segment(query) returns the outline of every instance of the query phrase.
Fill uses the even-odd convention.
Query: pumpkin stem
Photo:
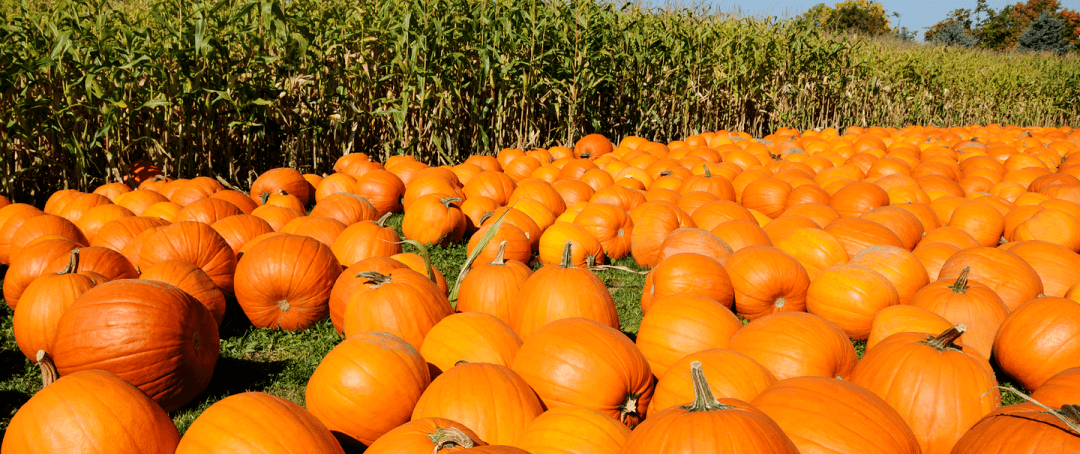
[[[638,403],[640,396],[639,394],[631,393],[627,393],[626,399],[620,407],[620,421],[628,425],[628,418],[632,415],[638,415]]]
[[[421,257],[423,258],[428,278],[433,282],[438,283],[430,257],[430,254],[427,247],[417,241],[409,239],[406,239],[398,243],[409,244],[417,248]]]
[[[585,262],[586,262],[586,267],[589,268],[595,267],[597,262],[598,255],[591,255],[587,254]]]
[[[465,364],[470,364],[470,362],[466,360],[459,360],[454,363],[454,366],[457,366]]]
[[[376,271],[362,271],[355,276],[360,277],[367,279],[370,283],[374,284],[373,288],[378,288],[385,284],[390,283],[391,281],[390,277]]]
[[[691,364],[691,376],[694,389],[695,400],[692,404],[682,407],[689,412],[714,411],[729,409],[731,406],[722,404],[716,399],[706,378],[700,361],[693,361]]]
[[[457,202],[463,202],[463,199],[458,197],[448,197],[444,198],[441,198],[440,201],[445,207],[449,209],[450,205]]]
[[[957,294],[965,294],[967,289],[970,287],[967,284],[968,278],[970,271],[970,267],[965,267],[961,272],[955,282],[953,286],[950,287],[953,292]]]
[[[37,363],[42,375],[43,388],[56,381],[59,377],[59,375],[55,365],[50,355],[45,350],[40,350],[37,352],[36,359]]]
[[[79,249],[77,248],[72,250],[70,254],[70,258],[69,262],[66,267],[56,274],[69,274],[76,273],[78,269],[79,259]]]
[[[427,434],[434,446],[432,454],[434,454],[443,449],[458,446],[465,448],[471,448],[475,446],[475,442],[461,430],[453,427],[436,427],[436,432]]]
[[[673,171],[669,170],[663,170],[665,171],[661,171],[659,175],[662,177],[665,176],[669,176],[673,174]],[[707,171],[707,167],[706,165],[706,169]]]
[[[380,227],[385,227],[385,222],[394,214],[391,212],[387,212],[375,222]]]
[[[707,165],[704,165],[703,163],[704,172],[704,176],[708,178],[710,178],[712,177],[711,172]]]
[[[579,158],[583,159],[587,159],[591,157],[591,156],[590,152],[586,151],[579,155]]]
[[[260,205],[265,205],[268,201],[269,196],[271,195],[270,192],[263,192],[260,196],[260,201],[261,201]]]
[[[565,268],[570,268],[574,267],[572,256],[572,242],[567,241],[564,247],[564,249],[561,262],[560,267]]]
[[[967,329],[965,324],[960,324],[948,329],[937,336],[933,336],[923,343],[934,348],[940,352],[946,349],[961,350],[954,343]]]
[[[492,217],[496,213],[492,212],[485,212],[480,218],[478,222],[478,224],[482,225],[486,220]]]
[[[1019,396],[1025,400],[1038,406],[1060,420],[1065,424],[1076,434],[1080,434],[1080,406],[1067,404],[1062,406],[1061,409],[1055,409],[1044,404],[1034,399],[1030,396],[1012,387],[1006,386],[998,386],[994,388],[1008,391]]]
[[[505,264],[504,256],[507,243],[504,239],[500,244],[495,257],[489,264],[492,265],[500,266]]]
[[[774,307],[779,308],[784,308],[786,304],[786,299],[782,297],[778,298],[774,301]]]

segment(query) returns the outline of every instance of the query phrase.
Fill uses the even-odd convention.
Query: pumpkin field
[[[0,424],[3,454],[84,452],[91,445],[115,453],[359,452],[596,453],[1080,453],[1080,128],[990,126],[776,130],[762,137],[736,131],[705,132],[666,142],[591,134],[567,145],[476,154],[455,165],[432,166],[404,154],[381,161],[361,152],[345,154],[322,176],[284,167],[261,172],[248,188],[231,188],[210,177],[172,178],[148,161],[130,165],[122,182],[52,192],[42,207],[0,199],[0,258],[5,306],[0,332]]]

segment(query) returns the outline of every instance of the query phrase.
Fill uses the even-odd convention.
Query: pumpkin
[[[18,347],[28,359],[35,360],[39,350],[52,351],[58,322],[63,313],[74,302],[76,298],[98,284],[104,282],[105,278],[85,273],[77,273],[79,252],[77,248],[70,253],[68,266],[56,273],[46,273],[31,282],[27,287],[20,299],[21,303],[16,308],[12,319],[13,333]]]
[[[989,358],[998,328],[1008,315],[1008,309],[999,297],[990,288],[975,281],[968,281],[970,269],[966,269],[954,280],[943,280],[932,283],[920,290],[911,301],[911,305],[928,310],[945,318],[952,324],[963,324],[969,328],[964,337],[964,344],[979,353],[985,358]]]
[[[383,435],[408,421],[415,405],[430,382],[429,367],[414,347],[398,336],[381,332],[364,332],[348,338],[337,345],[323,358],[309,379],[306,389],[305,400],[307,409],[332,431],[341,433],[346,439],[369,445]],[[374,369],[379,373],[368,373]]]
[[[1080,304],[1068,299],[1053,297],[1042,297],[1026,302],[1010,313],[998,329],[993,345],[996,360],[1003,370],[1016,379],[1027,389],[1036,390],[1049,378],[1066,369],[1080,366]]]
[[[1056,209],[1043,209],[1033,214],[1027,219],[1016,226],[1010,238],[1017,241],[1036,240],[1042,240],[1056,244],[1074,252],[1080,251],[1080,221],[1067,212]]]
[[[328,301],[332,285],[341,273],[341,267],[328,246],[308,237],[286,234],[262,241],[244,255],[236,267],[235,290],[237,301],[254,326],[260,328],[278,328],[286,330],[296,330],[308,328],[329,315]]]
[[[229,217],[216,222],[210,226],[227,242],[234,254],[238,254],[248,242],[261,235],[274,232],[273,228],[264,220],[258,217],[247,214],[242,214]]]
[[[514,180],[510,176],[498,171],[485,170],[479,173],[469,180],[469,182],[463,186],[462,191],[467,199],[479,196],[489,197],[497,202],[499,206],[507,205],[511,196],[517,187]]]
[[[996,293],[1010,310],[1014,310],[1025,302],[1035,298],[1043,292],[1042,282],[1036,271],[1021,258],[1014,254],[997,248],[979,247],[960,251],[948,258],[942,266],[937,279],[956,280],[965,268],[970,268],[968,279],[984,284]]]
[[[420,352],[423,357],[440,371],[448,370],[461,361],[496,364],[509,367],[522,342],[505,322],[492,315],[480,312],[454,313],[441,320],[425,336]]]
[[[121,454],[172,454],[176,449],[180,436],[172,420],[162,408],[139,389],[113,374],[102,370],[79,371],[55,380],[55,371],[50,364],[51,376],[45,380],[45,386],[20,407],[7,426],[0,450],[3,454],[53,454],[83,452],[89,447],[107,447],[107,452]]]
[[[172,202],[167,202],[154,203],[140,214],[142,216],[159,218],[167,221],[170,223],[175,222],[177,214],[182,210],[182,206]]]
[[[675,205],[661,201],[651,201],[638,205],[629,213],[634,227],[631,233],[631,251],[637,265],[641,267],[654,267],[658,262],[659,248],[668,234],[678,228],[685,227],[696,227],[693,220]]]
[[[739,219],[725,222],[710,230],[711,232],[731,247],[733,251],[738,251],[748,246],[758,245],[767,246],[772,246],[772,242],[762,228],[754,221],[743,220]]]
[[[388,212],[380,215],[378,209],[368,200],[355,194],[345,193],[331,195],[318,202],[308,215],[312,217],[323,217],[335,219],[348,226],[364,221],[372,221],[388,217]]]
[[[1003,215],[992,207],[982,203],[968,202],[956,208],[949,219],[947,225],[959,228],[972,235],[981,246],[986,247],[996,246],[1002,236],[1005,227]]]
[[[810,279],[805,269],[794,258],[780,250],[769,246],[755,245],[736,250],[728,259],[724,266],[732,283],[736,312],[741,317],[753,320],[773,313],[791,311],[801,311],[805,309],[807,290],[810,284]]]
[[[579,203],[587,203],[595,191],[591,186],[579,180],[559,180],[552,184],[552,186],[564,201],[564,205],[568,208]]]
[[[122,252],[125,246],[141,233],[150,228],[164,226],[167,222],[158,218],[150,218],[144,217],[132,216],[117,219],[109,222],[102,226],[99,232],[90,243],[90,246],[108,248],[118,252]]]
[[[836,210],[843,218],[855,218],[875,208],[889,205],[890,199],[888,193],[880,187],[869,183],[860,181],[851,183],[846,185],[838,191],[832,194],[829,205]]]
[[[631,251],[631,236],[635,226],[628,213],[618,206],[598,203],[590,203],[577,214],[573,221],[576,225],[580,226],[600,243],[606,256],[613,261],[626,256]]]
[[[780,380],[800,376],[820,376],[848,379],[856,362],[856,353],[849,339],[839,327],[816,315],[802,312],[782,312],[768,315],[753,321],[739,330],[731,340],[730,349],[745,355],[767,368]]]
[[[731,308],[734,297],[734,292],[729,275],[722,264],[708,257],[694,253],[681,253],[666,258],[655,267],[646,277],[642,292],[641,302],[642,314],[647,313],[655,300],[678,294],[688,293],[701,295],[720,303],[727,308]]]
[[[526,425],[544,411],[539,398],[522,378],[508,367],[496,364],[464,362],[449,368],[432,381],[431,385],[426,389],[413,410],[412,419],[439,417],[454,420],[474,430],[483,440],[497,444],[514,444],[521,435]]]
[[[349,226],[337,236],[331,249],[340,264],[347,267],[366,259],[373,257],[389,257],[402,252],[401,239],[393,228],[384,225],[390,214],[388,214],[376,221],[361,221]]]
[[[7,265],[11,263],[11,238],[17,228],[21,226],[28,219],[44,214],[42,211],[31,205],[17,203],[0,208],[0,264]]]
[[[464,199],[464,195],[460,190],[457,182],[452,180],[448,175],[438,173],[434,168],[428,168],[417,173],[427,173],[422,175],[414,175],[412,180],[406,186],[406,190],[403,196],[403,206],[406,213],[411,207],[413,202],[424,195],[435,194],[440,194],[443,198],[448,197],[454,197]],[[451,176],[454,173],[448,171]],[[456,181],[456,175],[452,177]]]
[[[351,193],[355,190],[354,186],[357,180],[353,177],[347,174],[341,173],[334,173],[322,179],[316,187],[314,197],[316,204],[329,196],[341,193]],[[400,187],[401,191],[398,195],[398,203],[400,203],[400,196],[404,191],[404,183]]]
[[[369,454],[436,454],[462,451],[475,446],[481,446],[485,444],[472,430],[458,422],[443,418],[422,418],[401,425],[386,433],[369,446],[365,452]]]
[[[630,339],[616,329],[588,319],[568,318],[554,321],[542,327],[524,342],[515,359],[511,368],[531,386],[548,409],[566,406],[579,406],[595,410],[617,419],[631,427],[644,419],[653,390],[653,377],[647,361]]]
[[[176,286],[201,303],[211,314],[219,328],[224,318],[226,307],[226,300],[223,293],[206,273],[191,263],[179,260],[165,260],[154,265],[143,271],[140,277],[141,279],[161,281]]]
[[[872,209],[859,217],[866,220],[882,225],[892,232],[900,239],[903,244],[905,249],[910,251],[916,246],[923,237],[925,230],[920,220],[915,214],[900,208],[892,206],[885,206]]]
[[[158,228],[155,233],[145,240],[138,252],[138,268],[146,269],[159,262],[172,259],[187,261],[201,268],[225,294],[233,294],[233,277],[236,265],[236,257],[227,241],[206,223],[190,222],[179,222]]]
[[[968,431],[957,442],[951,453],[958,454],[1064,454],[1080,451],[1080,408],[1075,405],[1064,405],[1059,409],[1049,408],[1033,403],[1021,403],[1000,408],[987,415]]]
[[[215,403],[205,410],[191,423],[176,449],[176,454],[203,453],[285,453],[300,452],[345,453],[328,428],[307,410],[293,402],[261,392],[245,392],[229,396]]]
[[[341,232],[345,230],[346,226],[336,219],[304,216],[294,219],[280,229],[282,233],[306,236],[315,239],[328,247],[332,247],[334,242]]]
[[[775,219],[771,219],[762,227],[774,245],[781,239],[793,231],[799,229],[808,229],[819,230],[820,226],[814,221],[808,218],[800,216],[782,216]]]
[[[282,207],[277,205],[264,204],[252,211],[252,215],[260,218],[266,221],[275,231],[279,231],[292,220],[305,216],[303,212],[295,209]]]
[[[771,219],[775,219],[781,215],[786,208],[786,201],[792,189],[791,184],[776,178],[767,177],[755,180],[746,185],[740,193],[740,203],[748,209],[758,211]]]
[[[531,260],[532,246],[530,239],[521,229],[510,223],[505,222],[500,224],[494,235],[484,248],[476,257],[474,262],[485,263],[494,261],[501,250],[504,259],[527,263]],[[471,255],[482,239],[492,227],[492,223],[478,229],[467,243],[466,253]]]
[[[743,325],[727,306],[709,298],[695,294],[677,294],[655,299],[650,310],[641,320],[635,343],[646,358],[654,375],[661,378],[671,365],[686,355],[713,348],[720,349],[728,348],[731,338]]]
[[[26,247],[24,256],[16,258],[7,269],[3,282],[3,296],[9,307],[15,309],[26,288],[38,277],[47,272],[47,269],[51,262],[60,257],[69,257],[69,252],[81,245],[68,238],[58,236],[42,238]]]
[[[70,202],[66,204],[54,214],[66,219],[73,224],[78,222],[81,217],[92,208],[102,205],[112,204],[111,200],[104,196],[90,193],[92,194],[78,194],[72,198]]]
[[[871,330],[871,323],[874,316],[880,310],[890,306],[900,304],[898,294],[890,281],[880,274],[868,268],[853,264],[840,264],[824,269],[809,285],[806,295],[806,307],[807,311],[837,325],[853,340],[866,340]]]
[[[834,237],[829,232],[816,228],[797,228],[780,238],[773,241],[775,247],[795,258],[806,271],[809,278],[813,281],[822,270],[847,262],[849,258],[843,245]],[[773,222],[778,222],[789,217],[785,215]]]
[[[956,246],[959,249],[966,249],[980,246],[978,242],[968,233],[956,227],[948,226],[943,226],[927,232],[920,241],[919,246],[937,242],[945,243]]]
[[[750,403],[775,421],[803,454],[840,454],[853,453],[916,454],[921,453],[917,438],[902,417],[881,398],[865,389],[845,381],[822,377],[795,377],[776,382],[753,399]]]
[[[460,241],[464,236],[466,224],[464,215],[455,203],[460,203],[463,199],[455,197],[444,197],[438,194],[428,194],[415,200],[406,212],[401,224],[404,237],[426,245],[434,244],[444,246]]]
[[[500,243],[499,250],[494,260],[488,263],[473,265],[460,283],[456,309],[461,312],[483,312],[494,316],[508,324],[511,318],[511,307],[517,303],[520,291],[533,272],[526,264],[515,260],[502,260],[505,241]]]
[[[925,268],[916,255],[903,249],[890,246],[871,246],[852,257],[849,264],[858,265],[871,269],[886,278],[897,292],[900,304],[907,304],[917,291],[929,283],[929,277]]]
[[[722,176],[713,176],[708,167],[704,167],[703,173],[686,178],[678,189],[679,194],[685,196],[693,192],[704,192],[713,195],[716,199],[721,200],[735,201],[736,197],[736,192],[734,187],[728,179]]]
[[[368,280],[359,273],[366,271],[376,271],[382,274],[386,274],[396,268],[408,268],[408,266],[398,261],[388,257],[374,257],[357,262],[344,270],[335,281],[332,287],[328,302],[329,312],[332,323],[339,334],[343,334],[344,315],[348,302],[354,291],[362,286]]]
[[[690,214],[696,226],[705,230],[712,230],[721,224],[733,220],[742,220],[756,222],[754,217],[749,210],[735,202],[726,201],[720,201],[710,202],[702,205]]]
[[[1032,393],[1031,398],[1046,405],[1054,407],[1061,407],[1077,400],[1080,395],[1080,367],[1075,367],[1061,371],[1048,379]]]
[[[184,206],[209,197],[216,192],[225,189],[218,181],[208,177],[203,176],[196,177],[177,186],[175,190],[168,195],[170,201],[179,205]]]
[[[1012,242],[999,246],[999,248],[1017,255],[1032,267],[1038,274],[1043,284],[1043,293],[1048,296],[1061,297],[1065,295],[1069,288],[1080,282],[1080,255],[1057,244],[1036,240]]]
[[[578,407],[558,407],[540,415],[528,424],[516,443],[517,446],[533,454],[617,454],[630,436],[631,430],[614,418],[594,410]]]
[[[613,143],[601,134],[592,133],[585,136],[578,140],[574,146],[574,155],[584,158],[594,160],[613,151]]]
[[[243,214],[243,211],[230,202],[224,200],[211,198],[206,198],[192,203],[186,206],[176,215],[176,222],[187,221],[195,221],[204,223],[208,225],[212,225],[218,221],[233,215]]]
[[[899,333],[888,337],[866,352],[855,368],[849,380],[853,384],[861,386],[882,398],[902,416],[916,436],[924,454],[948,454],[960,437],[980,419],[1000,404],[1000,394],[992,368],[985,358],[966,353],[953,343],[965,330],[962,324],[935,336],[917,333]]]
[[[427,275],[440,289],[444,294],[448,295],[449,291],[448,284],[445,277],[441,271],[431,264],[430,258],[424,258],[428,255],[426,251],[422,251],[423,255],[415,253],[406,253],[396,254],[390,257],[405,265],[411,269],[419,273]],[[415,243],[411,244],[419,249],[426,249],[424,246]]]
[[[554,265],[546,265],[531,275],[525,282],[518,294],[517,302],[510,307],[510,326],[525,342],[537,330],[553,321],[575,317],[584,317],[616,329],[620,327],[618,315],[614,302],[605,284],[591,271],[574,266],[572,262],[571,249],[572,243],[567,242],[564,248],[562,264]]]
[[[81,295],[62,315],[57,328],[53,356],[59,372],[63,375],[90,369],[106,370],[137,386],[168,411],[176,410],[202,392],[209,384],[219,354],[219,340],[217,326],[210,312],[197,301],[177,287],[158,281],[124,279],[101,284]]]
[[[682,253],[694,253],[706,256],[720,263],[724,263],[733,252],[732,248],[709,231],[697,228],[681,228],[673,231],[666,237],[660,248],[658,255],[658,260],[660,264],[668,257]]]
[[[539,247],[539,258],[541,263],[545,265],[555,265],[560,263],[567,244],[570,244],[571,263],[578,267],[589,267],[604,263],[604,254],[602,245],[595,237],[579,225],[568,223],[555,223],[545,230],[541,236]]]
[[[101,185],[96,188],[93,193],[105,196],[111,200],[113,200],[118,196],[124,193],[131,192],[131,188],[125,184],[120,182],[114,182]]]
[[[912,332],[930,334],[939,333],[953,326],[947,319],[926,309],[906,304],[902,304],[887,307],[875,314],[871,324],[871,331],[864,348],[869,349],[891,335],[903,332]]]
[[[820,226],[824,226],[840,218],[840,215],[831,207],[826,204],[807,202],[789,206],[784,212],[782,216],[802,216],[811,219]]]
[[[343,329],[345,336],[349,337],[356,333],[370,331],[387,332],[403,338],[418,350],[429,330],[445,317],[453,313],[453,309],[445,295],[429,277],[406,268],[399,268],[384,274],[373,271],[357,273],[368,281],[362,287],[356,290],[350,298],[345,311]]]
[[[731,350],[709,349],[693,353],[680,359],[670,366],[667,372],[661,376],[656,384],[654,395],[648,411],[652,413],[692,401],[694,394],[693,383],[690,373],[690,364],[696,361],[702,363],[703,371],[715,396],[726,398],[732,398],[748,402],[752,400],[777,380],[773,374],[763,366],[745,355]]]
[[[134,279],[139,276],[138,272],[122,254],[107,248],[89,247],[75,249],[80,252],[76,272],[96,272],[108,280],[127,279]],[[53,259],[45,268],[45,272],[59,272],[68,266],[70,262],[69,256],[61,256]]]
[[[671,407],[656,413],[635,430],[625,444],[622,453],[627,454],[647,453],[656,454],[695,452],[738,452],[799,453],[798,449],[776,423],[761,411],[742,401],[728,398],[716,399],[704,374],[700,362],[690,364],[694,390],[694,400],[685,406]]]
[[[398,212],[402,210],[401,198],[406,190],[406,186],[398,176],[388,171],[380,169],[375,169],[365,173],[354,181],[351,191],[347,191],[367,200],[375,207],[379,216],[392,212]]]
[[[113,205],[102,205],[89,210],[79,221],[75,226],[82,232],[88,243],[91,243],[103,226],[109,222],[126,217],[135,216],[132,211],[118,205]]]
[[[252,184],[250,192],[251,198],[260,206],[264,204],[264,198],[281,190],[296,197],[303,205],[307,205],[312,195],[310,191],[310,185],[298,170],[287,168],[278,168],[269,170],[261,174]]]
[[[22,223],[12,234],[10,246],[10,257],[17,258],[23,248],[38,238],[48,235],[58,235],[70,238],[80,244],[85,245],[89,242],[75,224],[59,216],[45,214],[39,216],[35,216]]]
[[[837,220],[824,227],[825,231],[833,235],[844,247],[849,257],[853,257],[867,248],[873,246],[891,246],[906,249],[905,245],[892,231],[878,223],[862,219],[845,217]]]

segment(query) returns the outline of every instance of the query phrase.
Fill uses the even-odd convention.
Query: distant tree
[[[849,31],[870,35],[882,35],[892,31],[888,15],[881,4],[867,0],[847,0],[830,7],[824,4],[818,4],[799,17],[799,20],[806,21],[830,30]]]
[[[965,33],[969,33],[972,29],[973,25],[972,17],[972,11],[967,9],[956,9],[948,14],[947,18],[927,28],[924,34],[924,39],[929,42],[934,42],[939,41],[938,35],[943,32],[946,28],[952,27],[954,24]],[[956,35],[954,30],[953,35]]]
[[[1043,11],[1038,17],[1033,20],[1027,30],[1018,38],[1017,49],[1027,51],[1050,51],[1062,53],[1068,51],[1071,47],[1065,38],[1065,27],[1063,22],[1047,11]]]
[[[964,27],[961,22],[951,22],[932,37],[932,42],[948,46],[975,47],[979,42],[973,37],[969,33]]]
[[[939,41],[937,36],[952,24],[956,24],[977,41],[978,46],[986,49],[1005,50],[1016,48],[1020,37],[1041,14],[1048,13],[1063,24],[1062,36],[1069,45],[1080,43],[1080,13],[1067,9],[1062,9],[1060,0],[1029,0],[1006,6],[997,12],[989,6],[987,0],[977,0],[974,10],[958,9],[950,12],[945,19],[927,28],[923,36],[927,42]],[[948,36],[956,37],[955,30]]]
[[[911,30],[906,27],[897,27],[893,29],[893,36],[901,41],[910,42],[914,41],[916,37],[917,32],[915,30]]]

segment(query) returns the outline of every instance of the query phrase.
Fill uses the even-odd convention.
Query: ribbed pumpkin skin
[[[324,424],[302,407],[290,401],[260,392],[247,392],[227,397],[215,403],[201,413],[188,429],[177,447],[176,454],[222,453],[243,454],[344,453],[338,442]]]
[[[941,279],[955,280],[965,267],[970,267],[969,279],[984,284],[997,293],[1010,311],[1014,311],[1022,304],[1037,297],[1044,290],[1039,276],[1033,268],[1017,255],[1000,249],[987,247],[978,247],[959,251],[945,261],[937,277]]]
[[[721,263],[709,257],[695,253],[680,253],[665,258],[648,274],[642,291],[641,304],[642,312],[647,314],[656,300],[683,293],[697,294],[711,299],[730,309],[734,300],[734,290],[728,273]]]
[[[982,419],[957,442],[951,454],[1066,454],[1080,452],[1080,435],[1070,430],[1061,420],[1034,404],[1028,402],[999,408]]]
[[[810,279],[804,268],[791,256],[771,246],[755,245],[737,250],[724,264],[733,287],[736,312],[740,316],[753,320],[770,314],[789,311],[801,311],[805,309],[807,290],[810,284]]]
[[[707,230],[696,228],[681,228],[673,231],[667,236],[661,245],[657,260],[661,262],[666,258],[679,253],[697,253],[713,259],[720,263],[724,263],[733,252],[730,246]]]
[[[665,238],[674,230],[684,227],[696,227],[694,221],[674,204],[660,201],[651,201],[637,206],[629,213],[634,226],[631,236],[631,252],[636,263],[641,267],[649,267],[656,266],[660,248]]]
[[[606,256],[612,260],[617,260],[625,256],[630,252],[631,244],[631,237],[634,225],[628,213],[618,206],[605,204],[589,204],[574,218],[573,223],[582,227],[600,242]]]
[[[1048,379],[1059,372],[1074,367],[1080,367],[1080,304],[1066,298],[1044,297],[1024,303],[1007,317],[998,330],[993,349],[997,361],[1008,374],[1021,382],[1026,389],[1037,389]]]
[[[1074,404],[1074,402],[1080,401],[1080,367],[1074,367],[1060,372],[1049,378],[1037,389],[1032,393],[1031,397],[1035,400],[1049,406],[1057,408],[1067,404]]]
[[[95,272],[111,280],[139,278],[138,272],[122,254],[111,249],[98,247],[78,247],[79,256],[77,272]],[[52,260],[46,268],[45,272],[58,272],[66,268],[71,259],[67,256],[60,256]]]
[[[580,318],[556,320],[545,326],[524,342],[515,359],[512,367],[537,393],[548,409],[568,405],[575,405],[593,409],[618,419],[632,427],[644,417],[653,392],[653,377],[647,361],[630,339],[615,329],[591,320]],[[629,394],[637,398],[633,408],[624,407]]]
[[[401,338],[387,333],[367,332],[350,337],[336,346],[322,360],[309,380],[306,390],[307,409],[332,431],[339,432],[361,443],[370,444],[384,434],[408,421],[415,405],[430,382],[429,368],[419,353]],[[374,369],[379,373],[370,373]]]
[[[848,263],[863,266],[880,274],[891,282],[896,291],[901,304],[908,304],[915,293],[929,283],[930,279],[925,268],[916,255],[906,250],[889,246],[870,246],[850,259]]]
[[[262,241],[242,257],[236,268],[235,291],[237,300],[254,326],[296,330],[308,328],[329,315],[328,302],[332,286],[341,273],[341,268],[328,246],[310,237],[286,234]]]
[[[165,226],[167,222],[158,218],[153,218],[133,216],[118,219],[105,224],[91,242],[89,246],[98,247],[105,247],[121,253],[125,246],[139,234],[145,230],[154,227]]]
[[[306,206],[311,196],[310,186],[299,171],[289,168],[278,168],[269,170],[261,174],[252,185],[250,192],[251,197],[257,204],[262,205],[262,197],[266,194],[272,194],[277,192],[277,190],[283,190],[287,193],[295,196]]]
[[[964,433],[981,418],[1000,404],[1000,394],[993,371],[987,360],[949,347],[941,351],[923,343],[934,336],[920,333],[898,333],[887,338],[866,353],[857,365],[849,380],[853,384],[863,387],[881,397],[903,417],[917,438],[924,454],[947,454]]]
[[[920,454],[920,447],[914,434],[900,415],[878,396],[856,385],[838,379],[819,377],[799,377],[779,381],[768,388],[749,403],[773,419],[791,439],[801,454],[846,454],[850,453],[883,454]]]
[[[3,295],[8,306],[14,309],[26,288],[31,282],[45,272],[50,262],[56,258],[67,257],[71,250],[80,246],[77,242],[65,237],[55,237],[41,240],[26,247],[24,257],[17,257],[8,268],[3,281]]]
[[[238,254],[246,244],[248,242],[262,235],[274,232],[273,228],[264,220],[255,216],[248,214],[231,216],[215,223],[211,226],[228,243],[234,254]]]
[[[22,303],[16,309],[12,319],[13,331],[18,347],[27,358],[36,361],[37,351],[42,350],[52,353],[58,322],[63,313],[81,295],[99,283],[89,276],[66,271],[61,273],[48,273],[34,280],[27,288],[20,300]]]
[[[898,295],[891,282],[878,273],[863,266],[851,264],[838,264],[822,270],[808,287],[806,302],[807,311],[835,324],[843,330],[848,337],[857,340],[866,340],[871,330],[871,323],[875,314],[883,309],[900,303]]]
[[[728,348],[732,336],[743,326],[741,320],[725,306],[710,298],[693,294],[678,294],[656,300],[649,313],[642,318],[635,343],[646,358],[654,375],[661,378],[673,363],[690,354],[709,349],[721,349]]]
[[[686,404],[694,400],[694,390],[690,372],[691,362],[700,361],[706,378],[715,396],[736,399],[748,402],[752,400],[771,385],[777,381],[776,377],[766,368],[747,356],[732,350],[710,349],[687,355],[673,364],[666,373],[662,375],[656,385],[653,397],[648,410],[652,414],[670,407]]]
[[[716,411],[690,412],[681,407],[672,407],[651,416],[632,433],[621,453],[626,454],[748,453],[793,454],[800,453],[792,442],[768,416],[743,401],[721,397],[718,402],[733,408]]]
[[[47,235],[59,235],[70,238],[80,244],[85,245],[89,243],[87,239],[74,223],[58,216],[46,214],[27,219],[11,236],[10,257],[17,259],[24,247],[41,237]]]
[[[31,205],[18,203],[6,206],[0,210],[0,264],[10,264],[12,259],[11,254],[11,238],[17,228],[28,219],[45,214],[42,211]],[[11,222],[10,226],[7,224]]]
[[[506,323],[489,314],[478,312],[454,313],[443,319],[428,332],[421,347],[420,352],[424,359],[442,371],[450,370],[458,361],[466,361],[472,363],[489,363],[510,367],[522,342]]]
[[[444,246],[460,241],[464,235],[466,227],[465,215],[453,202],[460,202],[461,198],[455,198],[441,194],[428,194],[415,200],[406,211],[401,224],[404,237],[425,244],[434,244]]]
[[[1080,281],[1080,255],[1061,246],[1043,241],[1035,240],[1008,243],[999,247],[1017,255],[1035,269],[1042,280],[1044,292],[1047,296],[1060,297],[1064,296],[1068,289]]]
[[[903,332],[913,332],[931,334],[943,332],[954,325],[943,317],[928,310],[907,304],[902,304],[881,309],[874,317],[871,327],[871,331],[866,344],[867,350],[891,335]]]
[[[495,364],[477,363],[463,363],[445,370],[423,393],[412,412],[412,419],[440,417],[457,421],[472,429],[486,442],[497,444],[514,444],[529,422],[544,411],[540,400],[523,379],[507,367]]]
[[[839,327],[817,316],[802,312],[786,312],[769,315],[754,321],[740,329],[731,340],[730,349],[746,355],[768,369],[779,379],[807,376],[837,377],[847,379],[856,363],[856,353],[849,339]]]
[[[533,454],[617,454],[630,436],[631,430],[617,420],[607,415],[586,408],[567,406],[549,410],[529,423],[516,445]]]
[[[349,300],[353,293],[369,280],[357,274],[364,271],[376,271],[382,274],[386,274],[396,268],[408,268],[405,264],[388,257],[373,257],[361,261],[347,268],[335,281],[332,287],[328,302],[329,310],[329,315],[336,330],[339,334],[343,334],[344,320],[344,314]]]
[[[510,307],[510,326],[523,340],[527,340],[535,332],[553,321],[575,317],[587,318],[616,329],[620,327],[618,315],[614,302],[605,283],[590,271],[572,266],[565,267],[561,264],[544,266],[530,276],[520,290],[516,303]]]
[[[373,221],[360,221],[348,226],[336,239],[332,247],[332,251],[342,266],[349,267],[362,260],[373,257],[388,257],[403,252],[400,243],[401,239],[393,228],[385,227]]]
[[[38,392],[25,403],[11,419],[0,448],[1,454],[64,454],[77,453],[142,454],[172,454],[181,438],[171,419],[162,408],[137,388],[111,373],[99,370],[86,370],[64,376]]]
[[[141,189],[131,192],[122,194],[113,199],[114,204],[124,207],[131,211],[137,216],[141,215],[148,207],[156,203],[168,201],[168,198],[154,191],[145,189]]]
[[[383,435],[368,447],[365,454],[441,454],[462,451],[466,449],[458,445],[453,445],[436,450],[430,435],[437,434],[441,428],[452,428],[460,430],[477,445],[483,444],[478,435],[469,428],[458,422],[443,418],[423,418],[413,420],[397,427]]]
[[[510,260],[502,264],[492,263],[475,265],[460,283],[457,305],[457,310],[463,312],[482,312],[490,314],[509,324],[511,316],[511,307],[519,302],[517,297],[525,283],[533,273],[532,269],[520,261]]]
[[[385,276],[390,281],[377,287],[366,287],[356,291],[350,298],[345,311],[343,329],[346,337],[365,331],[385,332],[399,336],[411,344],[417,351],[422,345],[423,339],[431,328],[440,321],[454,312],[447,298],[436,285],[428,277],[407,268],[393,270]]]
[[[140,269],[148,268],[158,262],[171,259],[187,261],[199,267],[227,294],[233,293],[233,282],[236,263],[236,257],[228,243],[216,231],[206,224],[195,222],[179,222],[160,228],[143,243],[138,253]]]
[[[190,263],[178,260],[167,260],[158,263],[143,271],[140,279],[161,281],[175,286],[183,290],[201,303],[210,311],[219,327],[223,320],[226,308],[226,300],[223,293],[208,276],[201,269]]]
[[[995,336],[1000,326],[1010,313],[1000,297],[988,287],[976,281],[967,281],[957,285],[956,279],[945,279],[930,284],[919,291],[909,303],[913,306],[928,310],[943,317],[953,325],[964,323],[968,329],[963,336],[963,344],[975,350],[985,358],[990,358]],[[953,290],[958,285],[962,286],[963,290]]]
[[[169,412],[179,408],[203,391],[209,383],[219,354],[218,330],[211,314],[197,301],[178,288],[160,281],[128,280],[113,281],[99,285],[80,296],[62,316],[57,329],[53,355],[58,371],[63,375],[86,369],[100,369],[109,371],[139,387]]]

